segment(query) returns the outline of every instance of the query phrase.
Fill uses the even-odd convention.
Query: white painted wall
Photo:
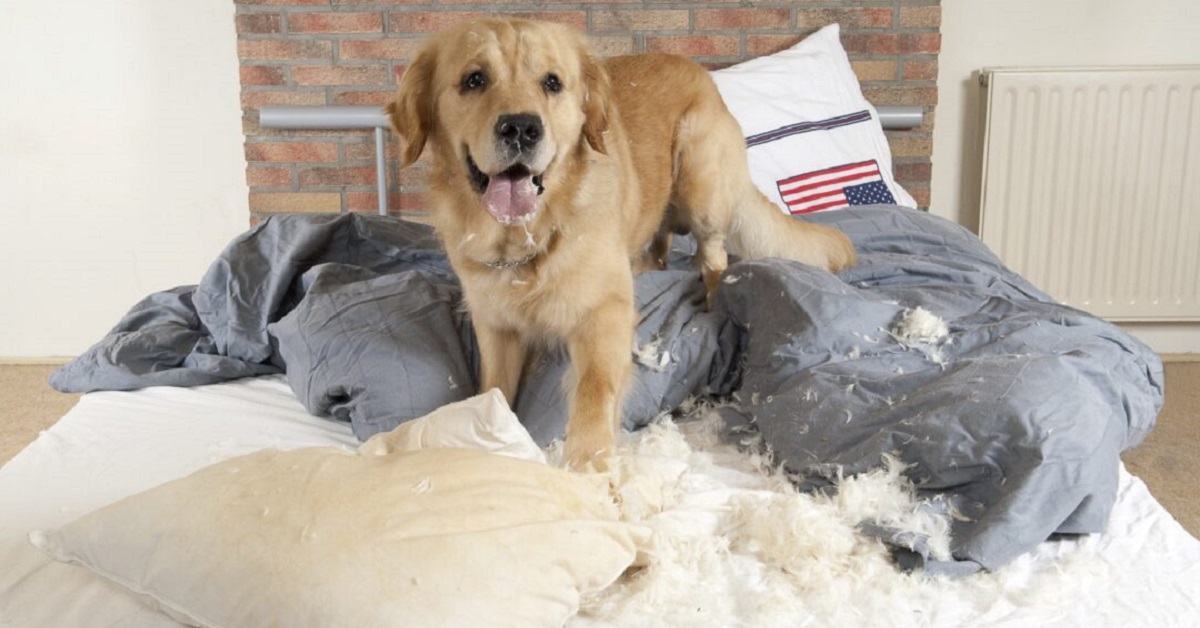
[[[153,291],[196,282],[226,243],[249,225],[232,0],[91,0],[87,2],[39,2],[0,0],[0,81],[4,94],[0,112],[0,359],[76,355],[101,337],[136,301]]]
[[[1200,6],[1193,0],[959,0],[942,1],[942,49],[939,56],[938,101],[934,134],[931,212],[954,220],[974,230],[978,225],[980,161],[979,130],[982,111],[982,91],[973,73],[990,66],[1136,65],[1181,63],[1200,64]]]
[[[946,217],[974,230],[978,228],[982,94],[974,73],[987,66],[1200,64],[1200,7],[1195,0],[962,0],[943,0],[938,84],[939,96],[934,134],[931,213]],[[1200,353],[1200,325],[1129,325],[1131,330],[1158,351],[1174,353]]]

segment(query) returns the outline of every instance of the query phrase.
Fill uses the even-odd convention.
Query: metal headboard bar
[[[339,106],[263,106],[260,110],[259,123],[263,128],[282,129],[320,129],[325,130],[348,129],[374,129],[375,141],[377,188],[380,215],[387,215],[387,177],[385,157],[386,130],[390,128],[390,122],[380,107],[343,105]],[[905,130],[914,128],[923,123],[923,109],[919,106],[881,106],[876,108],[883,128],[887,130]]]
[[[261,127],[279,129],[318,129],[325,130],[374,128],[376,178],[377,184],[378,214],[387,216],[387,174],[385,157],[386,131],[391,125],[380,107],[372,106],[262,106],[260,110],[259,122]]]
[[[910,130],[920,126],[924,120],[922,106],[892,105],[888,106],[879,106],[875,107],[879,116],[882,128],[886,130]]]

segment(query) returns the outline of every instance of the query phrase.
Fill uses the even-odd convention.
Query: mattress
[[[1046,542],[1001,570],[954,579],[892,573],[850,573],[820,584],[824,598],[835,602],[822,616],[811,602],[785,611],[787,604],[745,604],[747,595],[768,596],[766,584],[749,580],[771,577],[770,560],[752,570],[743,568],[749,556],[726,544],[711,560],[725,561],[721,579],[680,562],[672,574],[676,586],[641,592],[631,583],[620,583],[585,604],[571,626],[643,625],[668,622],[672,625],[792,625],[836,619],[848,625],[924,625],[1191,626],[1200,614],[1200,545],[1151,497],[1144,484],[1121,468],[1118,498],[1105,533]],[[80,567],[54,562],[29,545],[30,531],[58,526],[94,509],[221,460],[265,448],[290,449],[308,446],[358,447],[349,425],[310,416],[281,376],[265,376],[191,388],[153,387],[134,392],[87,393],[76,407],[0,470],[0,626],[101,626],[162,627],[178,625]],[[752,479],[758,460],[710,437],[713,430],[686,422],[627,436],[623,447],[651,447],[651,440],[682,433],[691,447],[681,459],[687,481],[677,486],[702,487],[701,494],[686,495],[655,532],[667,536],[681,525],[692,533],[705,529],[697,523],[745,495],[760,495],[771,479],[768,474]],[[685,616],[678,611],[689,607],[706,612]],[[833,590],[845,596],[842,601],[830,596]],[[659,469],[681,466],[672,460]]]

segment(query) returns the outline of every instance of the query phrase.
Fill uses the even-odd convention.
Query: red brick
[[[938,72],[938,63],[935,57],[933,60],[907,60],[904,62],[902,79],[906,81],[936,81]]]
[[[626,31],[662,31],[685,30],[689,28],[689,15],[687,10],[659,10],[607,9],[594,11],[592,17],[592,31],[597,32]]]
[[[278,66],[242,66],[239,68],[240,80],[241,85],[283,85],[285,81],[283,68]]]
[[[341,201],[340,194],[333,192],[252,192],[249,196],[249,207],[252,212],[268,213],[287,212],[339,212],[341,208]]]
[[[424,194],[420,192],[408,191],[398,192],[394,190],[388,192],[388,209],[391,216],[399,213],[424,212],[426,208]],[[352,212],[373,213],[378,212],[378,203],[377,192],[346,192],[345,197],[347,210]]]
[[[444,12],[394,12],[389,15],[389,32],[412,33],[426,33],[439,31],[460,23],[486,15],[481,12],[453,11]]]
[[[290,33],[347,33],[382,32],[383,28],[382,14],[373,12],[331,13],[306,12],[288,14],[288,28]]]
[[[651,52],[665,52],[694,57],[734,56],[738,54],[738,36],[694,35],[696,36],[650,36],[646,38],[646,51]]]
[[[889,7],[877,7],[873,8],[829,8],[801,9],[797,11],[797,24],[799,28],[819,28],[835,22],[840,24],[843,31],[862,28],[888,28],[892,26],[893,18],[893,10]]]
[[[421,188],[427,184],[429,173],[428,163],[430,159],[423,157],[412,165],[399,171],[396,183],[405,188]],[[398,152],[400,148],[400,142],[389,143],[395,146]]]
[[[921,187],[910,184],[904,186],[905,188],[913,198],[919,208],[929,209],[931,197],[931,191],[929,187]]]
[[[897,86],[864,86],[862,90],[865,98],[874,105],[936,105],[938,95],[936,86],[913,86],[909,85]]]
[[[851,62],[852,69],[860,82],[887,81],[892,81],[896,80],[898,62],[892,58],[887,60],[856,60]]]
[[[262,135],[263,131],[257,118],[258,112],[252,109],[243,109],[242,126],[243,136],[248,138],[255,136]]]
[[[589,36],[589,42],[592,52],[597,55],[604,57],[632,54],[635,50],[635,39],[631,36]]]
[[[887,138],[892,155],[897,158],[923,156],[930,156],[932,147],[932,137],[926,134],[914,135],[908,135],[888,134]]]
[[[423,39],[405,38],[391,38],[389,39],[352,40],[344,40],[339,43],[339,58],[343,60],[409,60],[414,56],[423,43]]]
[[[364,90],[345,90],[335,91],[331,96],[331,104],[338,105],[372,105],[383,106],[390,102],[394,98],[396,93],[394,89],[368,89]]]
[[[291,73],[293,83],[297,85],[381,85],[387,83],[389,73],[386,66],[297,66],[292,68]]]
[[[428,5],[430,0],[332,0],[333,5]],[[324,0],[327,2],[331,0]]]
[[[748,35],[746,43],[746,54],[751,57],[763,56],[775,53],[789,48],[801,41],[805,37],[802,35]]]
[[[269,105],[322,105],[327,104],[324,92],[307,91],[303,92],[291,91],[247,91],[243,89],[241,96],[241,103],[244,108],[256,108]]]
[[[336,162],[338,158],[338,144],[331,142],[247,142],[245,148],[246,161],[251,162]]]
[[[895,163],[893,169],[894,176],[898,181],[907,182],[917,182],[921,181],[928,182],[931,176],[932,170],[931,162],[926,161],[921,162],[905,163]]]
[[[940,27],[941,10],[940,6],[905,7],[901,6],[899,12],[899,26],[904,29],[913,28],[936,28]]]
[[[246,170],[246,180],[248,185],[252,187],[277,187],[290,186],[292,181],[290,170],[286,168],[274,168],[248,167]]]
[[[329,5],[331,0],[233,0],[236,5],[283,5],[287,6],[308,5]]]
[[[272,34],[282,32],[282,18],[279,14],[265,13],[249,13],[235,16],[235,24],[236,32],[240,34]]]
[[[932,133],[934,129],[936,118],[936,110],[931,107],[925,107],[924,117],[923,115],[922,123],[913,130],[929,133]]]
[[[373,140],[355,143],[347,143],[343,145],[343,163],[364,162],[369,162],[373,163],[375,158],[375,145]],[[386,144],[385,146],[385,158],[386,156]]]
[[[375,171],[374,167],[331,167],[311,168],[298,171],[298,181],[300,186],[341,185],[373,185],[376,181]]]
[[[904,34],[900,35],[900,54],[936,54],[940,51],[941,35],[938,33],[925,33],[921,34]]]
[[[695,12],[695,28],[702,30],[736,30],[759,29],[785,29],[791,26],[791,11],[787,8],[729,8],[727,9],[700,9]]]
[[[939,52],[941,37],[938,33],[905,34],[883,33],[873,34],[854,33],[842,34],[843,46],[851,53],[895,55],[920,54],[935,54]]]
[[[332,59],[332,44],[328,41],[280,40],[239,40],[238,45],[238,56],[244,60],[301,60]]]
[[[583,30],[587,28],[587,17],[586,12],[581,11],[557,10],[555,11],[527,12],[522,12],[508,13],[516,17],[533,20],[555,22],[568,25]]]
[[[848,54],[898,55],[899,42],[897,35],[890,33],[868,34],[856,33],[841,33],[842,45]]]

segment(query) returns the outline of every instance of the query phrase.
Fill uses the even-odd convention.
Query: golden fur
[[[580,33],[561,25],[512,19],[480,19],[437,34],[428,41],[403,76],[395,100],[388,107],[394,128],[404,141],[403,167],[413,163],[428,147],[431,173],[428,186],[431,218],[462,284],[478,339],[483,390],[497,387],[513,402],[529,352],[550,344],[564,343],[573,364],[564,460],[574,469],[601,466],[612,450],[624,392],[631,370],[634,332],[633,275],[639,270],[664,265],[671,233],[693,233],[698,243],[696,260],[710,298],[727,263],[726,248],[745,257],[781,256],[833,270],[855,263],[854,249],[841,232],[786,217],[757,190],[749,178],[743,136],[704,68],[685,58],[662,53],[595,60]]]

